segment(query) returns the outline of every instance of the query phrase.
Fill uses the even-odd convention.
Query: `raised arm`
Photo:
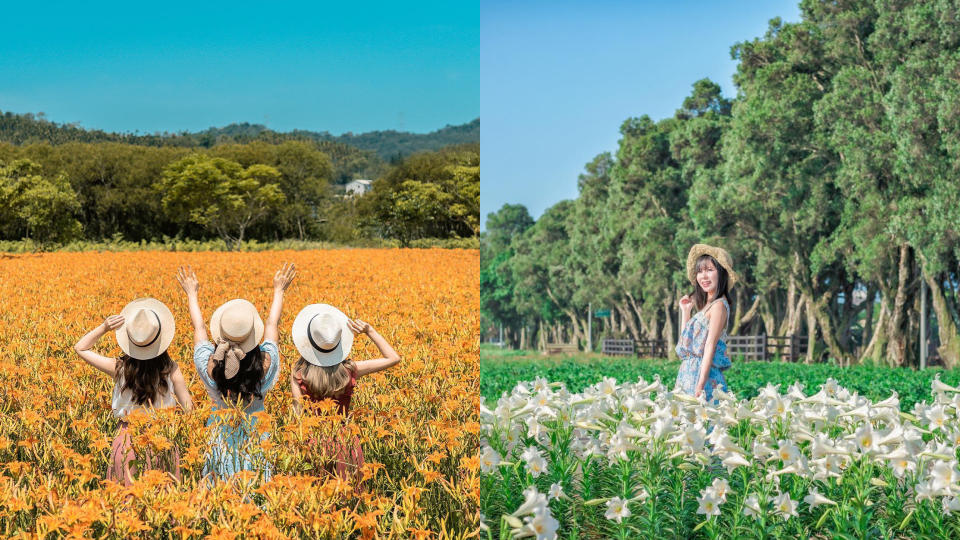
[[[708,334],[704,347],[704,351],[697,383],[694,394],[698,397],[703,390],[709,375],[718,341],[726,322],[726,312],[723,304],[717,302],[709,309]]]
[[[187,389],[184,377],[179,367],[177,367],[171,377],[173,384],[175,396],[177,400],[185,411],[191,411],[193,407],[192,397]]]
[[[187,296],[189,310],[191,321],[194,331],[194,346],[209,341],[205,327],[201,309],[199,305],[198,296],[199,282],[192,268],[188,266],[179,268],[177,274],[177,280]]]
[[[91,349],[96,342],[106,333],[117,329],[123,326],[124,322],[124,318],[120,315],[113,315],[108,317],[103,323],[92,330],[85,335],[75,344],[74,349],[83,360],[97,369],[113,377],[116,375],[116,359],[104,356]]]
[[[357,378],[387,369],[397,364],[401,361],[401,357],[383,337],[370,325],[358,319],[348,321],[348,325],[353,332],[358,335],[362,333],[367,334],[378,348],[383,358],[356,362],[357,371],[356,376]]]
[[[264,340],[269,341],[278,342],[279,336],[278,328],[282,310],[284,292],[294,279],[296,275],[296,269],[294,264],[290,263],[284,263],[283,267],[275,273],[273,280],[274,290],[273,300],[264,330]]]
[[[693,305],[693,302],[689,295],[685,295],[680,298],[678,302],[680,309],[680,325],[678,335],[678,345],[679,343],[679,336],[681,336],[686,325],[690,318]]]

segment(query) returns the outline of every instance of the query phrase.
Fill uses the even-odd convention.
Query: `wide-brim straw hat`
[[[264,333],[264,324],[255,306],[249,301],[242,299],[234,299],[225,303],[215,310],[210,321],[210,329],[214,342],[224,339],[235,343],[246,353],[254,349],[260,342]]]
[[[157,299],[147,297],[133,300],[124,307],[120,314],[124,319],[124,325],[115,332],[118,344],[123,352],[134,359],[147,360],[154,358],[165,352],[172,342],[175,332],[175,323],[172,313],[168,307]]]
[[[292,337],[299,354],[310,364],[326,367],[339,364],[347,358],[352,348],[354,336],[348,325],[348,319],[346,315],[335,307],[325,304],[311,304],[301,310],[294,321],[292,331]]]
[[[691,283],[696,286],[697,282],[696,277],[697,272],[696,267],[696,263],[700,256],[704,255],[708,255],[714,258],[727,272],[729,276],[729,286],[731,289],[739,279],[739,277],[733,268],[733,262],[732,258],[728,252],[722,248],[703,244],[695,244],[691,249],[688,255],[686,266],[688,277]]]

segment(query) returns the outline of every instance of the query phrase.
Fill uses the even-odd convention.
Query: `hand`
[[[682,296],[679,300],[679,306],[682,312],[688,313],[692,310],[693,306],[693,302],[689,294]]]
[[[363,333],[368,334],[372,329],[371,325],[361,320],[357,319],[352,320],[348,319],[348,326],[352,332],[356,335]]]
[[[195,273],[190,266],[184,267],[182,266],[178,268],[177,276],[177,280],[182,288],[189,297],[198,293],[199,283]]]
[[[104,320],[103,326],[109,331],[115,330],[123,326],[125,320],[122,315],[111,315]]]
[[[694,397],[699,398],[703,397],[705,398],[704,390],[702,388],[697,390],[696,391]]]
[[[273,282],[275,291],[285,291],[287,288],[293,281],[296,275],[296,268],[294,263],[284,263],[283,267],[274,274]]]

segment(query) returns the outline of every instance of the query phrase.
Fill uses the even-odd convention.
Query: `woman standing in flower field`
[[[681,334],[675,350],[682,361],[675,384],[681,391],[699,397],[702,393],[707,401],[713,401],[713,390],[718,387],[725,392],[729,390],[722,372],[732,365],[726,353],[727,322],[730,310],[728,295],[738,278],[732,267],[732,259],[725,249],[696,243],[689,252],[686,265],[688,278],[695,287],[692,300],[689,295],[684,295],[679,301],[681,313]],[[691,318],[691,311],[695,304],[698,312]]]
[[[345,416],[349,413],[351,400],[358,378],[396,366],[401,360],[399,355],[385,339],[369,324],[358,319],[351,320],[337,308],[324,304],[311,304],[300,311],[293,324],[292,333],[294,342],[301,356],[291,371],[291,387],[295,406],[301,410],[303,398],[313,401],[332,399],[336,402],[339,414]],[[341,428],[338,433],[320,445],[328,461],[324,466],[328,471],[344,478],[358,471],[364,460],[359,437]],[[366,334],[378,348],[382,358],[355,362],[349,356],[352,348],[354,335]]]
[[[273,302],[265,325],[253,304],[244,299],[234,299],[219,307],[211,316],[210,329],[214,342],[208,339],[198,298],[199,281],[191,268],[179,268],[177,279],[187,296],[190,315],[194,330],[194,363],[200,378],[215,406],[215,410],[231,410],[241,413],[239,426],[231,426],[217,419],[217,415],[212,415],[207,425],[214,425],[214,433],[204,472],[224,479],[241,470],[262,470],[266,480],[270,477],[269,468],[246,449],[256,431],[256,412],[264,412],[263,397],[275,384],[279,373],[278,326],[282,308],[284,292],[296,275],[295,265],[286,263],[275,274],[273,281],[274,291]]]
[[[82,359],[114,379],[112,405],[113,415],[119,419],[117,434],[112,445],[107,478],[129,486],[133,480],[130,467],[135,458],[126,420],[127,415],[136,409],[173,407],[178,404],[189,412],[193,405],[181,371],[167,352],[175,331],[174,318],[165,304],[153,298],[141,298],[131,302],[117,315],[111,315],[103,323],[86,334],[73,347]],[[93,350],[94,345],[107,331],[116,331],[116,338],[122,352],[119,358],[106,357]],[[179,451],[173,447],[165,458],[167,469],[179,480],[180,476]],[[148,452],[143,458],[147,469],[154,468],[154,456]]]

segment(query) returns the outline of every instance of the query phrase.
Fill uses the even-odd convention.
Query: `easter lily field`
[[[528,352],[505,351],[481,348],[482,435],[480,457],[482,474],[482,528],[487,538],[955,538],[960,537],[960,471],[957,460],[960,443],[960,373],[954,371],[897,369],[874,366],[842,367],[779,363],[736,363],[726,374],[731,393],[718,392],[719,402],[712,405],[672,390],[679,364],[662,360],[621,359],[588,355],[547,358]]]
[[[480,432],[478,382],[478,251],[472,250],[347,249],[320,251],[266,251],[254,253],[166,252],[0,254],[0,432],[0,537],[45,538],[464,538],[476,532],[480,481],[477,453]],[[269,436],[248,451],[261,455],[273,471],[269,478],[257,471],[245,471],[212,485],[201,471],[208,446],[211,403],[192,365],[193,346],[186,301],[174,277],[178,265],[191,265],[200,279],[200,300],[206,321],[218,305],[235,297],[250,299],[266,317],[274,273],[285,260],[297,264],[298,276],[286,294],[280,328],[281,369],[277,385],[267,393],[257,427]],[[180,449],[181,478],[156,470],[143,472],[129,488],[104,479],[117,423],[110,410],[113,381],[83,362],[71,348],[79,338],[136,297],[154,296],[171,308],[178,326],[169,353],[180,366],[196,408],[187,413],[176,407],[129,417],[135,452]],[[404,358],[398,366],[357,381],[348,426],[358,434],[366,458],[357,483],[344,481],[313,465],[318,457],[308,441],[332,433],[341,420],[330,400],[298,415],[290,399],[290,366],[298,358],[289,333],[296,312],[309,303],[329,303],[373,325]],[[377,348],[367,339],[357,338],[352,358],[376,358]],[[106,356],[120,353],[113,335],[108,333],[94,347]],[[240,422],[229,410],[220,421]]]

